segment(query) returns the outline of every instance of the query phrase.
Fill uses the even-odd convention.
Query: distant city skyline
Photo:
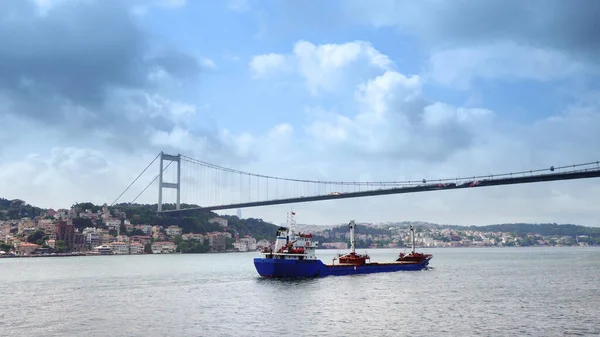
[[[0,2],[0,56],[3,66],[0,95],[0,185],[1,197],[22,199],[41,207],[67,208],[76,202],[111,203],[160,151],[179,153],[214,164],[260,174],[302,179],[360,181],[401,180],[490,174],[544,168],[599,160],[600,116],[597,20],[600,2],[534,1],[437,2],[427,1],[372,2],[351,0],[304,1],[301,11],[296,2],[224,1],[209,2],[152,0],[126,1],[21,0]],[[463,225],[517,222],[553,222],[600,226],[600,179],[585,180],[316,202],[293,205],[300,222],[320,224],[343,223],[351,219],[376,222],[414,220]],[[244,209],[243,216],[284,223],[289,205]],[[123,197],[124,203],[132,200],[159,171],[154,166]],[[156,186],[139,196],[138,203],[157,203]],[[175,196],[168,190],[163,201],[175,203]],[[218,213],[236,215],[235,209]],[[64,41],[57,45],[40,41]]]

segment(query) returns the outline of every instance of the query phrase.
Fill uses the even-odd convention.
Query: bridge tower
[[[169,188],[176,189],[176,209],[179,210],[180,208],[180,201],[181,179],[181,155],[172,155],[166,154],[161,151],[160,154],[159,182],[158,205],[158,212],[162,212],[162,196],[163,188]],[[166,161],[177,162],[177,179],[175,183],[171,182],[163,182],[163,162]]]

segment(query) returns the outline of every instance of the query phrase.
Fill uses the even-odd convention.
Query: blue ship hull
[[[427,267],[430,259],[427,259],[419,263],[394,262],[388,263],[370,263],[363,265],[326,265],[319,260],[300,260],[284,259],[262,258],[254,258],[254,264],[259,275],[263,277],[272,278],[308,278],[362,274],[417,270],[421,270]]]

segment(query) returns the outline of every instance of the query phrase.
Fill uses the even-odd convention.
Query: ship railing
[[[287,253],[260,253],[265,255],[282,256],[307,256],[307,254],[303,254]]]

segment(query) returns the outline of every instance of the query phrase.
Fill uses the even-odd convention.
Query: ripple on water
[[[596,306],[600,301],[600,249],[430,249],[435,256],[428,271],[406,272],[285,281],[257,278],[252,261],[254,253],[153,256],[91,257],[0,260],[1,284],[0,336],[6,336],[240,336],[267,336],[291,334],[303,336],[403,336],[515,336],[591,335],[599,333],[600,321]],[[373,260],[390,260],[397,253],[393,250],[370,250]],[[332,252],[318,252],[327,261]]]

